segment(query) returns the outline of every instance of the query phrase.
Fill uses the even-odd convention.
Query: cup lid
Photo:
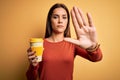
[[[43,39],[41,38],[30,38],[30,42],[43,42]]]

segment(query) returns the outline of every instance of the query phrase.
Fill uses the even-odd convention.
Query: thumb
[[[78,40],[71,38],[64,38],[64,41],[66,41],[76,45],[80,45],[79,40]]]

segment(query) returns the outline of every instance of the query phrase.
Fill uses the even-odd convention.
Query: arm
[[[34,67],[31,63],[26,73],[27,79],[28,80],[36,80],[37,78],[39,65],[35,66]]]
[[[64,38],[64,40],[72,43],[76,45],[77,46],[76,49],[76,54],[77,54],[85,58],[90,60],[91,61],[98,61],[102,59],[102,54],[100,49],[98,45],[97,36],[96,29],[94,25],[92,19],[92,15],[91,17],[90,13],[87,13],[87,16],[88,22],[86,21],[82,11],[80,11],[82,10],[76,7],[72,7],[74,8],[71,10],[71,15],[74,28],[76,33],[77,39],[68,38]]]
[[[32,52],[31,48],[30,48],[27,50],[28,54],[28,59],[30,63],[30,65],[26,73],[27,79],[28,80],[36,80],[37,78],[39,67],[40,66],[42,65],[40,65],[41,61],[40,63],[36,61],[36,59],[35,52]]]
[[[80,56],[93,62],[100,61],[102,58],[102,53],[100,48],[99,48],[92,52],[88,52],[88,51],[84,49],[79,47],[80,46],[76,46],[75,49],[75,55],[79,55]]]

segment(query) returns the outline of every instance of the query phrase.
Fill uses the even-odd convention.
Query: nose
[[[62,23],[62,19],[63,18],[59,17],[58,22],[59,24]]]

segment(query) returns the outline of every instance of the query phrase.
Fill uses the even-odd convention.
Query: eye
[[[56,19],[59,17],[57,15],[53,15],[53,18]]]
[[[67,19],[67,17],[65,16],[63,16],[63,19]]]
[[[63,19],[67,19],[67,15],[63,15],[62,17]]]

